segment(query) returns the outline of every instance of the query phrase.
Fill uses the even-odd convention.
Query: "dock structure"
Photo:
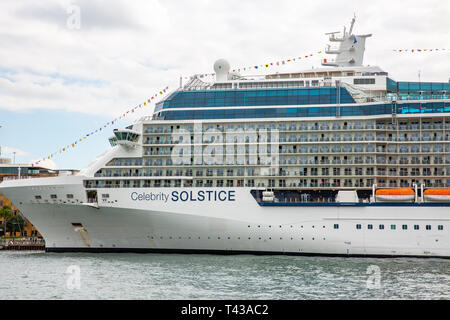
[[[0,239],[0,250],[21,251],[31,250],[36,251],[40,250],[44,251],[45,249],[45,241],[42,239]]]

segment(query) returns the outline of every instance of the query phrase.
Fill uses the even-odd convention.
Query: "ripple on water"
[[[6,299],[450,299],[450,260],[432,259],[381,259],[268,256],[239,255],[233,256],[164,254],[61,254],[37,252],[14,252],[2,251],[0,255],[0,295]],[[80,269],[80,288],[71,290],[66,286],[70,275],[66,273],[68,267],[76,264]],[[367,288],[368,267],[376,265],[380,271],[380,286],[373,289]]]

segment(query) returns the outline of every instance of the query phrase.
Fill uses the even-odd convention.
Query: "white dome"
[[[216,81],[227,81],[228,79],[228,75],[230,68],[230,64],[224,59],[218,59],[214,64],[214,70],[216,74]]]

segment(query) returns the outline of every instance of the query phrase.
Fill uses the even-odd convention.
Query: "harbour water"
[[[234,256],[165,254],[60,254],[28,251],[16,252],[2,251],[0,255],[0,299],[221,299],[386,299],[450,299],[450,261],[443,259],[418,259],[396,258],[392,259],[271,256],[238,255]]]

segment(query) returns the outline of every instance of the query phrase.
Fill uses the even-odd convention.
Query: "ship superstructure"
[[[225,252],[400,256],[450,256],[449,215],[450,197],[450,107],[449,102],[450,82],[398,82],[377,66],[362,66],[367,35],[353,35],[354,19],[348,32],[330,34],[330,40],[338,47],[327,47],[326,52],[337,57],[333,60],[324,59],[322,68],[252,77],[230,71],[229,63],[222,59],[215,63],[216,82],[207,82],[197,76],[157,103],[153,115],[144,117],[124,129],[116,129],[110,141],[112,147],[76,176],[6,182],[0,185],[1,192],[7,194],[47,238],[48,250]]]

